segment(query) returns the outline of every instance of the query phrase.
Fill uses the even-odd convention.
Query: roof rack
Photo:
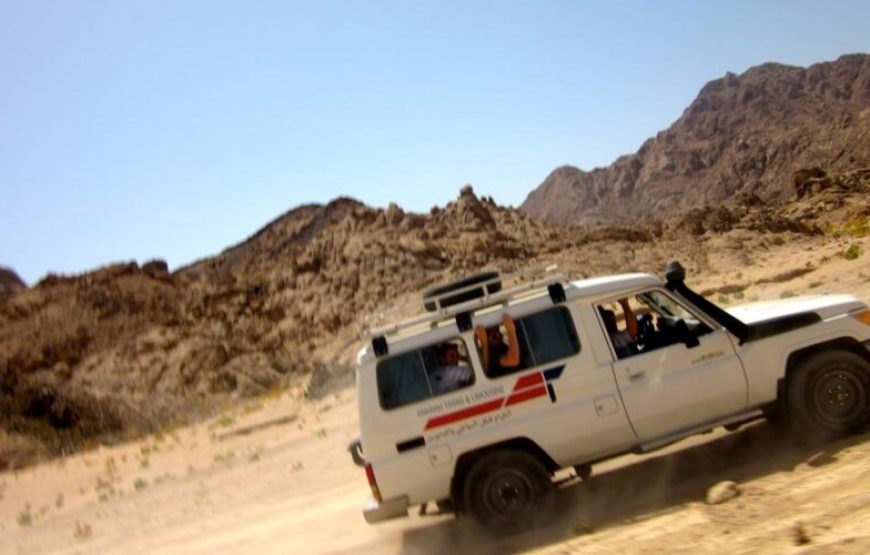
[[[570,276],[565,272],[559,272],[556,264],[523,272],[518,272],[480,282],[433,297],[426,300],[436,304],[436,310],[406,319],[393,324],[377,327],[370,326],[363,334],[365,338],[394,335],[425,323],[436,323],[448,320],[461,313],[475,311],[507,302],[521,294],[547,288],[550,284],[567,282]],[[444,308],[441,303],[445,298],[454,297],[458,294],[480,288],[483,296]],[[500,281],[521,281],[538,275],[542,277],[490,294],[487,285]],[[381,322],[391,313],[395,313],[398,309],[376,315],[372,320]]]

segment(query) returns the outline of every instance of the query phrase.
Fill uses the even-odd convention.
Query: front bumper
[[[408,515],[409,500],[407,495],[385,500],[379,503],[370,497],[363,510],[365,520],[370,524],[381,522],[394,518],[405,517]]]

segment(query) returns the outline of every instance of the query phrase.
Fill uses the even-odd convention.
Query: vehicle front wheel
[[[554,486],[549,473],[536,457],[523,451],[513,450],[500,450],[483,455],[473,464],[464,481],[463,494],[464,507],[476,521],[491,529],[508,530],[521,530],[536,524],[551,508],[554,492]]]
[[[788,392],[788,408],[790,424],[795,433],[808,439],[835,439],[860,430],[870,421],[870,364],[862,357],[847,351],[833,351],[816,354],[800,364],[790,378]]]

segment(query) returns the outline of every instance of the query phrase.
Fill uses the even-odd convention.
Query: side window
[[[527,317],[520,320],[522,328],[525,334],[531,354],[535,364],[545,364],[552,361],[570,356],[579,352],[580,347],[578,338],[568,310],[561,308],[555,310],[551,310]]]
[[[474,374],[467,357],[467,349],[463,340],[457,338],[410,352],[401,354],[379,362],[376,369],[379,398],[382,408],[387,409],[397,408],[472,385],[474,381]]]
[[[502,324],[488,328],[478,327],[475,331],[475,339],[487,376],[495,377],[519,371],[571,356],[580,351],[580,343],[569,311],[563,307],[557,307],[535,314],[514,320],[504,316]]]
[[[638,297],[627,297],[598,305],[597,310],[611,344],[617,357],[621,359],[637,354],[645,348],[640,331],[641,326],[649,315],[649,311],[637,301]]]
[[[377,376],[378,388],[381,406],[386,409],[395,408],[422,400],[433,395],[427,379],[421,351],[409,352],[378,363],[377,368]]]
[[[619,359],[699,338],[713,330],[670,296],[659,290],[650,290],[632,297],[622,298],[611,302],[598,305],[597,310],[616,354]]]

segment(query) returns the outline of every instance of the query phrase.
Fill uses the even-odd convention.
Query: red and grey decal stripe
[[[556,395],[552,382],[558,379],[564,371],[565,365],[528,374],[518,378],[510,395],[494,399],[429,419],[425,427],[427,431],[508,407],[548,395],[552,403],[556,403]]]

